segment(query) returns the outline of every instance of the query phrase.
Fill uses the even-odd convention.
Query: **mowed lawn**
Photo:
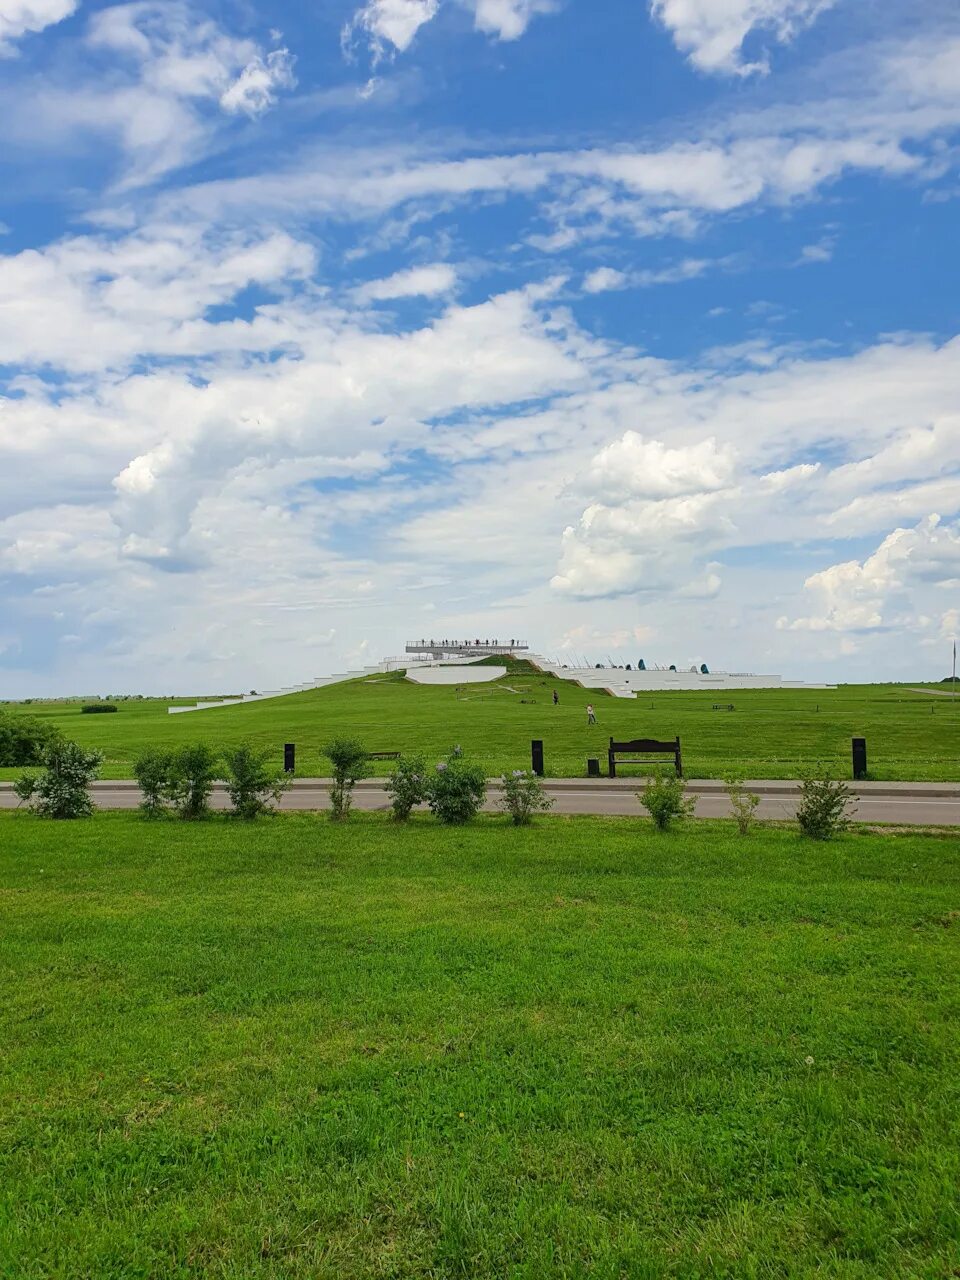
[[[827,846],[772,828],[742,840],[725,824],[700,824],[663,838],[634,820],[548,819],[525,831],[488,818],[462,831],[362,816],[341,829],[315,816],[289,816],[255,825],[150,823],[119,813],[64,825],[0,814],[0,1274],[22,1280],[89,1278],[526,1277],[949,1277],[960,1267],[960,860],[956,838],[851,834]]]
[[[133,761],[144,747],[202,740],[221,747],[247,738],[268,747],[279,765],[284,741],[298,745],[298,774],[313,777],[329,770],[319,748],[336,733],[358,734],[372,751],[421,751],[436,760],[457,742],[492,775],[529,764],[531,739],[543,739],[549,776],[585,776],[588,756],[604,760],[609,737],[682,739],[685,769],[689,777],[720,777],[735,771],[748,778],[794,778],[822,764],[840,777],[851,777],[851,737],[866,736],[871,779],[960,781],[960,699],[913,692],[905,686],[843,686],[835,690],[784,690],[656,693],[632,701],[615,698],[521,669],[488,686],[450,688],[417,686],[399,676],[376,677],[273,700],[184,715],[167,715],[168,701],[121,702],[115,715],[82,715],[78,703],[15,705],[4,710],[38,715],[56,724],[66,736],[105,751],[104,777],[130,777]],[[587,727],[585,708],[589,701],[596,706],[598,725]],[[13,778],[16,770],[5,769],[0,777]],[[716,701],[735,710],[713,710]],[[551,703],[556,688],[561,705]]]

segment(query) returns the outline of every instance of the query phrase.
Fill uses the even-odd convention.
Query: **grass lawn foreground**
[[[730,824],[706,823],[660,838],[640,821],[550,818],[525,831],[488,818],[460,831],[358,816],[341,829],[310,814],[252,824],[148,822],[116,813],[69,825],[0,814],[0,1275],[18,1280],[135,1278],[586,1277],[945,1277],[960,1274],[960,864],[956,837],[849,835],[824,846],[766,827],[741,840]]]

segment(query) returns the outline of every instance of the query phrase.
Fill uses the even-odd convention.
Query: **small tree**
[[[140,754],[133,764],[133,772],[141,792],[140,810],[147,818],[157,818],[166,813],[169,805],[173,798],[172,770],[173,756],[171,752],[158,748],[149,748]]]
[[[209,799],[218,774],[219,754],[204,742],[181,747],[172,757],[170,771],[171,797],[175,809],[181,818],[188,820],[200,820],[210,815]]]
[[[395,820],[399,822],[406,821],[415,806],[423,802],[425,795],[426,764],[423,756],[401,756],[391,777],[384,788],[391,797],[392,813]]]
[[[667,831],[675,821],[680,821],[693,815],[695,808],[695,799],[685,797],[686,784],[683,779],[672,774],[665,777],[658,774],[648,782],[637,796],[643,807],[647,809],[657,829],[662,832]]]
[[[444,824],[463,824],[474,818],[482,805],[486,794],[486,776],[481,766],[468,764],[462,758],[451,755],[448,760],[438,763],[433,773],[427,776],[425,786],[425,796],[432,813]]]
[[[853,795],[844,782],[831,779],[827,772],[821,776],[808,776],[802,781],[800,802],[797,812],[797,818],[802,834],[812,839],[827,840],[847,829],[852,812]]]
[[[335,821],[343,820],[348,816],[352,803],[352,795],[355,784],[364,774],[366,767],[366,753],[364,745],[357,738],[339,737],[329,743],[323,750],[323,754],[330,760],[333,767],[333,784],[330,789],[331,809],[331,818]]]
[[[42,765],[48,749],[62,740],[62,736],[54,726],[35,716],[9,713],[0,710],[0,766],[15,767]]]
[[[87,751],[74,742],[64,741],[52,744],[44,754],[44,767],[40,775],[23,775],[15,782],[15,791],[22,803],[27,801],[35,814],[56,819],[75,819],[89,816],[94,810],[88,787],[98,775],[104,756],[100,751]]]
[[[244,820],[251,821],[262,815],[275,813],[277,804],[292,782],[292,778],[280,771],[266,768],[270,751],[254,747],[247,742],[225,751],[223,757],[227,775],[227,791],[232,803],[234,816]]]
[[[543,782],[536,774],[526,770],[516,770],[502,774],[502,804],[516,826],[530,825],[535,812],[548,812],[553,806],[554,800],[547,796]]]
[[[732,776],[726,781],[725,788],[728,795],[740,835],[748,835],[753,825],[755,811],[760,801],[760,797],[756,794],[746,790],[743,780]]]

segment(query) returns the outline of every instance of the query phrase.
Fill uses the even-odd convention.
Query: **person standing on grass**
[[[597,724],[594,708],[592,704],[588,704],[586,709],[587,715],[587,721],[588,725],[593,725]]]
[[[559,704],[559,697],[558,693],[555,689],[553,692],[553,703],[555,706]]]

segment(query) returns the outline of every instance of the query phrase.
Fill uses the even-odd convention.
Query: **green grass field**
[[[467,687],[462,697],[454,688],[419,687],[398,677],[377,677],[274,700],[185,715],[167,715],[168,701],[124,702],[116,715],[82,715],[78,703],[20,705],[6,708],[51,718],[67,736],[106,751],[105,777],[129,777],[136,754],[147,744],[171,745],[201,739],[220,746],[248,738],[268,746],[279,764],[284,741],[298,744],[298,773],[313,777],[328,770],[318,751],[336,732],[358,733],[371,750],[423,751],[436,759],[457,742],[492,775],[529,764],[531,738],[544,739],[547,771],[550,776],[583,776],[589,755],[604,759],[608,737],[682,737],[685,769],[689,777],[719,777],[731,771],[753,778],[796,777],[821,762],[843,777],[850,777],[852,736],[867,737],[871,777],[880,780],[960,780],[960,700],[914,693],[904,686],[845,686],[833,691],[738,691],[723,697],[735,705],[735,712],[712,711],[715,693],[658,693],[633,702],[595,694],[521,668],[492,685]],[[596,705],[599,724],[588,730],[584,708],[589,700]],[[554,687],[562,698],[558,708],[551,705]],[[4,770],[0,777],[14,777],[15,770]]]
[[[856,1280],[956,1276],[960,1267],[960,869],[955,838],[850,835],[826,847],[768,828],[743,841],[722,823],[660,838],[636,821],[549,819],[528,831],[485,820],[463,831],[359,817],[342,829],[314,817],[285,817],[257,825],[148,823],[126,814],[59,826],[22,815],[0,815],[0,1275],[18,1280],[417,1278],[811,1277]]]

